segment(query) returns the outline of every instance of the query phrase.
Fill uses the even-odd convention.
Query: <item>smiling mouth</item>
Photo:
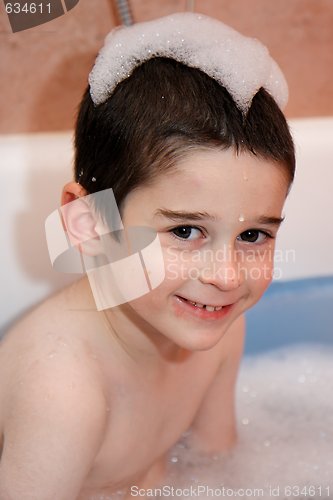
[[[210,312],[222,310],[226,305],[224,306],[221,305],[217,306],[209,305],[191,301],[183,297],[179,296],[178,296],[179,298],[192,305],[201,309],[205,309]]]

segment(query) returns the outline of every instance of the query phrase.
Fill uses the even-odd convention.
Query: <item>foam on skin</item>
[[[135,24],[128,27],[122,26],[112,30],[106,38],[105,43],[98,56],[94,67],[89,76],[90,91],[93,102],[98,105],[106,101],[120,82],[131,75],[136,66],[154,57],[170,57],[191,67],[199,68],[226,88],[232,96],[241,111],[246,113],[254,96],[261,87],[265,88],[273,97],[282,110],[288,99],[288,85],[278,65],[271,57],[266,47],[256,39],[245,37],[220,21],[201,14],[185,12],[171,15],[151,21]]]

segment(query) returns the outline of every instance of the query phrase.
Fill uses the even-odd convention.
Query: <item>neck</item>
[[[147,364],[157,366],[167,365],[169,366],[181,363],[185,361],[193,356],[193,352],[179,346],[164,336],[161,332],[154,328],[135,312],[130,303],[126,303],[119,306],[98,312],[90,286],[88,278],[86,277],[70,285],[67,291],[67,303],[70,304],[70,308],[81,311],[88,311],[100,319],[105,328],[105,333],[114,340],[115,349],[119,349],[119,354],[124,356],[137,364]]]

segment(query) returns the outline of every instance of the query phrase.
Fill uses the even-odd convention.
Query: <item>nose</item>
[[[231,250],[220,252],[214,252],[214,258],[209,260],[209,263],[206,258],[202,263],[203,264],[200,270],[199,277],[200,281],[205,284],[212,284],[224,291],[229,291],[237,289],[240,286],[242,279],[241,275],[242,271],[238,261],[236,253]]]

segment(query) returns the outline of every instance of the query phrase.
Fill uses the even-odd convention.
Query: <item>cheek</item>
[[[135,313],[148,322],[156,315],[156,311],[158,311],[161,303],[160,288],[163,284],[148,293],[128,303]]]
[[[253,295],[260,297],[266,290],[272,281],[274,269],[274,264],[272,258],[265,258],[264,260],[258,259],[250,265],[246,266],[246,277],[247,283]]]
[[[181,251],[169,247],[163,251],[164,255],[165,271],[165,276],[164,285],[167,287],[172,287],[173,282],[175,284],[183,281],[188,278],[189,270],[191,267],[191,261],[188,255],[186,255]]]
[[[165,306],[165,302],[167,298],[179,285],[181,274],[178,263],[171,261],[164,260],[164,278],[162,282],[148,293],[130,302],[132,306],[140,315],[148,311],[149,314],[153,314],[153,312]]]

